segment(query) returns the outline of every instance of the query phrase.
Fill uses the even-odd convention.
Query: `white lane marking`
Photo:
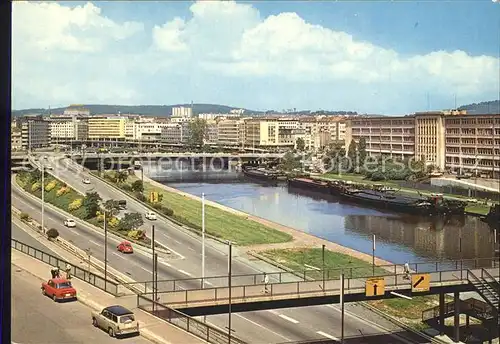
[[[180,245],[181,245],[183,244],[179,241],[175,239],[173,239],[174,242]]]
[[[160,261],[160,263],[168,267],[171,267],[171,264],[168,263],[163,261]]]
[[[235,316],[237,316],[251,323],[256,326],[261,328],[274,334],[275,335],[280,337],[286,340],[286,341],[290,341],[292,340],[288,338],[266,327],[251,320],[242,316],[241,314],[235,313]]]
[[[122,259],[126,259],[121,255],[120,255],[115,252],[113,252],[114,255]]]
[[[181,273],[182,273],[188,276],[193,276],[191,274],[183,270],[179,269],[178,271]]]
[[[292,318],[282,314],[281,314],[278,316],[282,318],[282,319],[286,320],[295,324],[299,323],[300,322]]]
[[[305,267],[316,270],[322,270],[320,268],[313,266],[305,264],[304,265]]]
[[[337,341],[339,341],[339,339],[338,338],[328,334],[321,331],[317,331],[316,333],[327,338]]]
[[[88,239],[89,241],[90,242],[95,245],[98,246],[103,246],[101,244],[97,243],[94,241],[90,239]]]
[[[196,252],[196,250],[194,248],[190,247],[189,246],[189,250],[192,250],[190,251]]]

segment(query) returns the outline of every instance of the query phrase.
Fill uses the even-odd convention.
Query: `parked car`
[[[126,200],[119,200],[118,203],[118,207],[121,209],[125,209],[127,208],[127,204]]]
[[[71,299],[76,300],[77,296],[77,291],[73,287],[70,281],[64,278],[54,278],[47,281],[48,282],[43,282],[41,288],[42,294],[52,298],[56,302],[60,300],[66,300]]]
[[[145,217],[147,218],[145,219],[152,220],[156,220],[157,218],[156,213],[152,211],[147,211]]]
[[[122,253],[133,253],[133,248],[130,242],[126,241],[122,241],[117,247],[117,250]]]
[[[73,219],[69,219],[69,218],[65,220],[64,221],[64,226],[69,227],[71,228],[76,227],[76,223]]]
[[[120,305],[115,305],[104,308],[101,312],[94,311],[91,313],[93,326],[107,331],[110,337],[115,337],[132,334],[140,335],[139,324],[136,320],[133,312]]]
[[[86,178],[81,181],[85,184],[90,184],[90,179]]]

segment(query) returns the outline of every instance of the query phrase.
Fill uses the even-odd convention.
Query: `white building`
[[[180,106],[182,107],[173,107],[172,110],[172,117],[192,117],[193,115],[192,111],[192,107],[186,107]]]
[[[161,142],[168,144],[183,144],[187,143],[189,136],[189,131],[188,122],[182,123],[168,123],[163,127],[160,136]]]
[[[153,118],[149,118],[145,119],[138,120],[134,124],[134,139],[142,141],[156,141],[161,139],[161,135],[163,128],[169,127],[172,123],[164,121],[158,121]]]
[[[22,150],[31,150],[37,148],[47,147],[51,145],[50,128],[49,122],[44,120],[42,116],[25,116],[19,119],[19,124],[21,131]]]
[[[217,119],[219,120],[232,119],[236,119],[240,117],[241,115],[237,113],[228,113],[230,114],[224,113],[203,113],[198,115],[198,118],[206,120],[213,120]]]

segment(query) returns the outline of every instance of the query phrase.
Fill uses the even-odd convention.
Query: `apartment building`
[[[489,177],[500,178],[500,115],[459,115],[457,116],[446,116],[444,119],[445,135],[445,169],[462,173],[470,172],[485,177]]]
[[[346,129],[346,147],[352,140],[359,142],[360,137],[366,139],[368,155],[383,155],[400,158],[411,157],[417,160],[424,160],[427,165],[432,165],[441,171],[453,171],[457,173],[475,173],[488,177],[500,178],[500,115],[468,115],[461,111],[449,111],[447,112],[428,112],[400,117],[372,117],[358,118],[348,121]]]
[[[403,159],[415,156],[415,116],[391,117],[381,117],[369,117],[352,119],[347,121],[345,133],[345,145],[347,149],[352,141],[358,142],[363,137],[366,142],[366,150],[369,156],[375,156],[380,155]]]
[[[211,145],[219,144],[218,143],[218,126],[216,121],[214,120],[208,120],[206,123],[206,129],[204,141],[204,144]]]
[[[22,134],[21,129],[20,129],[16,127],[11,127],[11,151],[17,151],[22,150]]]
[[[261,118],[254,118],[245,120],[244,141],[244,145],[247,147],[260,147],[265,148],[276,147],[294,147],[295,143],[295,138],[294,133],[299,127],[299,122],[296,118],[276,117]]]
[[[93,117],[88,119],[88,137],[90,140],[119,141],[124,141],[126,137],[126,126],[127,120],[125,117],[111,116],[106,117]]]
[[[171,144],[186,144],[188,141],[190,135],[189,126],[187,122],[181,123],[168,123],[163,127],[161,132],[160,139],[162,143]]]
[[[217,141],[219,145],[230,146],[242,146],[243,142],[245,123],[243,120],[228,119],[226,120],[221,120],[217,122],[218,139]]]
[[[21,130],[21,144],[23,150],[29,150],[46,147],[50,146],[51,142],[50,131],[50,127],[49,122],[45,120],[42,116],[38,115],[32,115],[30,116],[25,116],[19,119],[18,125]]]
[[[173,107],[172,110],[172,117],[182,117],[186,118],[187,117],[189,118],[193,116],[193,114],[192,107],[184,107],[180,106],[182,107]]]

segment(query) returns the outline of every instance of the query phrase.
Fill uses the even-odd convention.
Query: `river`
[[[287,188],[286,184],[275,186],[252,181],[233,171],[194,171],[190,169],[174,170],[145,165],[145,173],[157,181],[191,194],[199,196],[204,192],[207,199],[241,211],[274,221],[339,244],[372,255],[372,238],[374,233],[376,238],[376,256],[395,263],[400,263],[426,260],[487,258],[494,256],[493,234],[488,225],[473,217],[431,218],[385,212],[345,203],[334,198],[326,199],[322,196],[301,190]]]

